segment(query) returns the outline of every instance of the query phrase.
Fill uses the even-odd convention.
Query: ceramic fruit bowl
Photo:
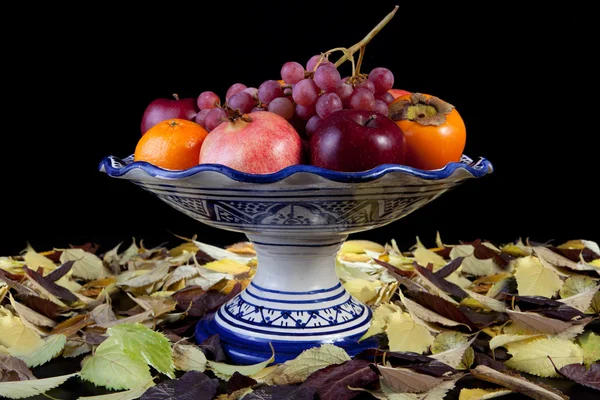
[[[275,350],[276,362],[292,359],[305,349],[328,343],[343,347],[351,356],[374,343],[358,340],[370,326],[371,310],[348,293],[341,284],[335,272],[335,256],[349,234],[377,228],[395,221],[420,208],[470,178],[480,178],[494,171],[491,163],[483,157],[475,162],[464,155],[460,162],[451,163],[442,169],[426,171],[399,165],[382,165],[368,171],[355,173],[342,173],[307,165],[296,165],[271,174],[261,175],[246,174],[221,165],[206,164],[180,171],[165,170],[144,162],[134,162],[132,156],[124,159],[108,156],[100,164],[100,170],[112,177],[129,180],[190,217],[215,228],[244,233],[255,247],[258,263],[256,275],[246,289],[197,326],[196,336],[199,341],[218,333],[223,347],[232,361],[242,364],[264,361],[272,355],[270,343]]]

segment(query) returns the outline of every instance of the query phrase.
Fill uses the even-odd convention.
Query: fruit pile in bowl
[[[395,88],[394,73],[385,67],[372,68],[367,74],[361,72],[366,45],[393,16],[397,7],[362,40],[350,48],[336,48],[311,57],[305,65],[292,60],[281,66],[281,79],[269,79],[254,88],[235,82],[222,97],[212,91],[204,91],[195,98],[159,98],[148,105],[142,118],[140,138],[135,149],[134,159],[167,170],[184,170],[201,165],[221,165],[246,174],[272,174],[292,166],[307,165],[339,172],[363,172],[384,165],[399,165],[422,170],[437,170],[461,161],[466,142],[466,125],[455,107],[435,96]],[[347,61],[352,70],[343,78],[340,67]],[[331,59],[338,51],[342,55],[335,62]]]

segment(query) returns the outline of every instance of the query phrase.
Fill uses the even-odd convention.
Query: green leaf
[[[584,363],[588,368],[593,362],[600,360],[600,336],[590,331],[583,334],[577,339],[583,351]]]
[[[0,383],[0,396],[2,396],[13,399],[17,399],[29,397],[45,393],[49,390],[58,387],[70,378],[77,375],[77,373],[59,376],[50,378],[29,380],[20,381],[4,382]]]
[[[150,386],[154,386],[154,382],[150,382],[150,385],[141,386],[137,388],[129,390],[112,393],[103,395],[91,396],[78,397],[77,400],[134,400],[140,398],[146,391]]]
[[[581,293],[587,292],[596,288],[596,284],[590,277],[586,276],[571,276],[565,280],[564,284],[559,293],[561,298],[568,298],[577,295]]]
[[[157,370],[173,379],[175,378],[174,371],[173,356],[170,342],[165,336],[158,332],[152,330],[139,323],[131,324],[124,323],[112,327],[108,329],[108,335],[116,341],[126,355],[135,360],[149,364]]]
[[[26,355],[18,356],[21,359],[26,363],[28,367],[35,367],[46,363],[58,355],[63,349],[67,339],[65,335],[57,334],[46,337],[42,346],[37,348],[32,352]]]
[[[271,345],[271,348],[273,352],[271,357],[263,362],[251,365],[231,365],[219,362],[207,361],[207,367],[214,372],[215,376],[223,380],[228,380],[236,372],[246,376],[251,376],[258,373],[265,368],[275,360],[275,354],[273,349]]]
[[[119,390],[124,389],[134,389],[146,384],[152,379],[148,365],[144,362],[137,359],[133,359],[126,354],[114,338],[108,337],[96,350],[95,354],[84,361],[83,367],[80,373],[81,378],[91,382],[98,386],[103,386],[109,389]]]

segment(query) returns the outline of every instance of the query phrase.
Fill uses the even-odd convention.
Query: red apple
[[[407,94],[411,94],[411,92],[405,90],[392,88],[393,89],[388,90],[388,91],[394,98],[395,99],[399,97]]]
[[[383,164],[404,164],[406,156],[406,151],[404,135],[401,129],[390,119],[384,115],[373,111],[346,109],[335,112],[322,121],[310,141],[309,148],[309,153],[310,164],[335,171],[350,172],[366,171]]]
[[[284,118],[274,113],[266,111],[255,111],[237,118],[232,121],[223,122],[211,131],[205,139],[201,148],[199,162],[203,164],[221,164],[242,172],[257,174],[264,174],[276,172],[286,167],[303,163],[303,144],[299,135],[292,125]]]
[[[142,118],[141,127],[141,134],[143,135],[153,126],[162,121],[174,118],[193,120],[199,111],[196,98],[186,98],[180,99],[177,94],[173,94],[173,99],[164,98],[160,98],[153,101],[146,108]]]

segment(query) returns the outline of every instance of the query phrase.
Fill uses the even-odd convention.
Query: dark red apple
[[[159,98],[151,102],[144,111],[141,124],[141,135],[145,134],[150,128],[160,122],[168,119],[177,118],[189,120],[193,120],[199,111],[196,98],[186,98],[180,99],[177,94],[173,94],[173,98]]]
[[[406,156],[406,151],[404,135],[401,129],[391,120],[387,116],[373,111],[346,109],[335,112],[322,121],[309,143],[309,157],[311,165],[342,172],[356,172],[369,170],[383,164],[404,164]]]

